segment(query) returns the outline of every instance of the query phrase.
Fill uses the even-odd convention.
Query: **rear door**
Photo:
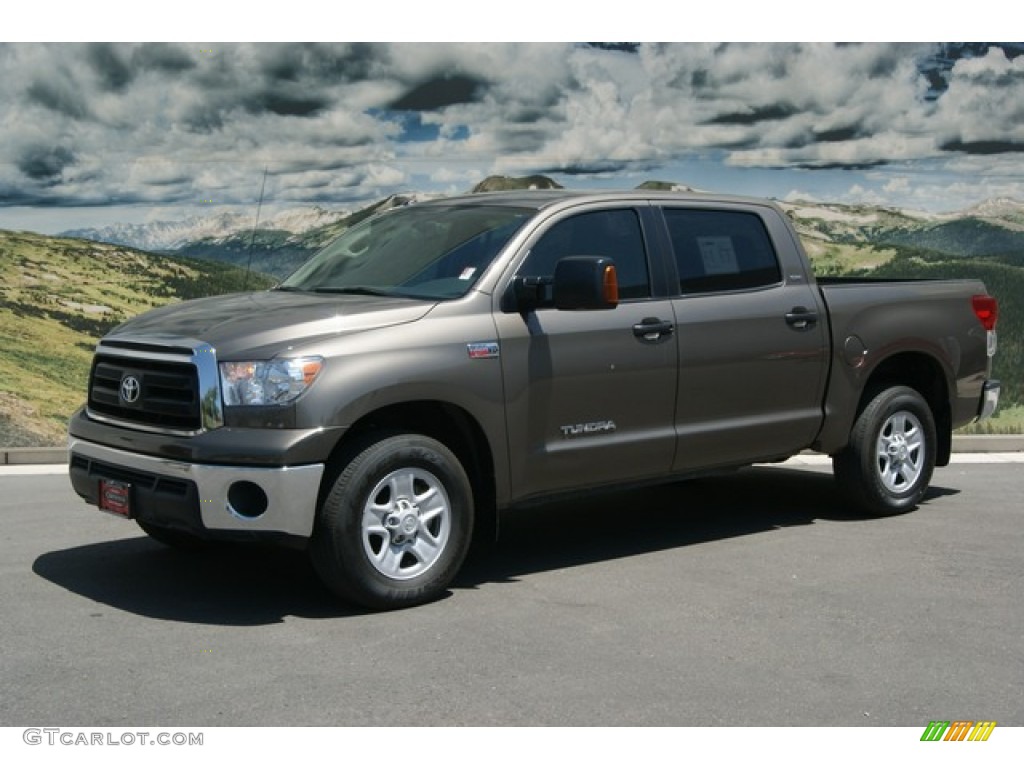
[[[525,258],[516,271],[517,276],[550,277],[559,258],[575,255],[608,256],[615,261],[620,287],[620,304],[613,310],[562,311],[551,308],[522,313],[509,311],[496,314],[504,379],[512,487],[518,497],[638,479],[663,474],[671,469],[675,444],[673,420],[677,390],[677,356],[672,303],[663,280],[651,277],[663,272],[652,268],[642,222],[655,216],[651,207],[606,207],[562,214],[537,233],[525,247]]]
[[[822,417],[822,400],[827,358],[827,320],[816,289],[811,285],[788,230],[777,211],[769,207],[723,205],[719,207],[663,206],[663,214],[674,257],[678,281],[674,304],[680,370],[676,410],[678,443],[674,468],[680,470],[729,465],[791,454],[807,447],[818,431]]]

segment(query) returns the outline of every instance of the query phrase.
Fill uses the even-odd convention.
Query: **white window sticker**
[[[725,236],[708,236],[697,238],[702,258],[705,274],[709,275],[718,274],[734,274],[739,272],[739,266],[731,237]]]
[[[467,267],[460,273],[459,280],[463,281],[470,280],[474,275],[476,271],[476,267]]]

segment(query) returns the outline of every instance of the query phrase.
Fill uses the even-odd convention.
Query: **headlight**
[[[267,361],[223,362],[219,363],[221,386],[225,405],[281,405],[291,402],[306,390],[315,380],[323,365],[323,359],[318,356],[292,359],[280,359]]]

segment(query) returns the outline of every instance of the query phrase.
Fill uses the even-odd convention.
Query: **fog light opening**
[[[239,481],[232,484],[229,488],[227,496],[229,510],[233,515],[245,519],[255,519],[261,516],[268,508],[268,497],[261,487],[250,481]]]

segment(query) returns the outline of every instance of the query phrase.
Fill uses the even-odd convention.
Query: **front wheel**
[[[470,483],[461,463],[444,444],[423,435],[403,434],[376,438],[343,467],[324,497],[310,547],[313,565],[324,582],[339,596],[371,609],[392,609],[424,603],[439,596],[455,576],[468,550],[473,524],[473,498]]]
[[[841,492],[848,502],[859,511],[875,515],[887,515],[911,510],[923,497],[929,485],[936,459],[936,428],[933,414],[927,403],[916,390],[899,386],[885,389],[874,397],[857,418],[847,447],[833,458],[834,473]]]

